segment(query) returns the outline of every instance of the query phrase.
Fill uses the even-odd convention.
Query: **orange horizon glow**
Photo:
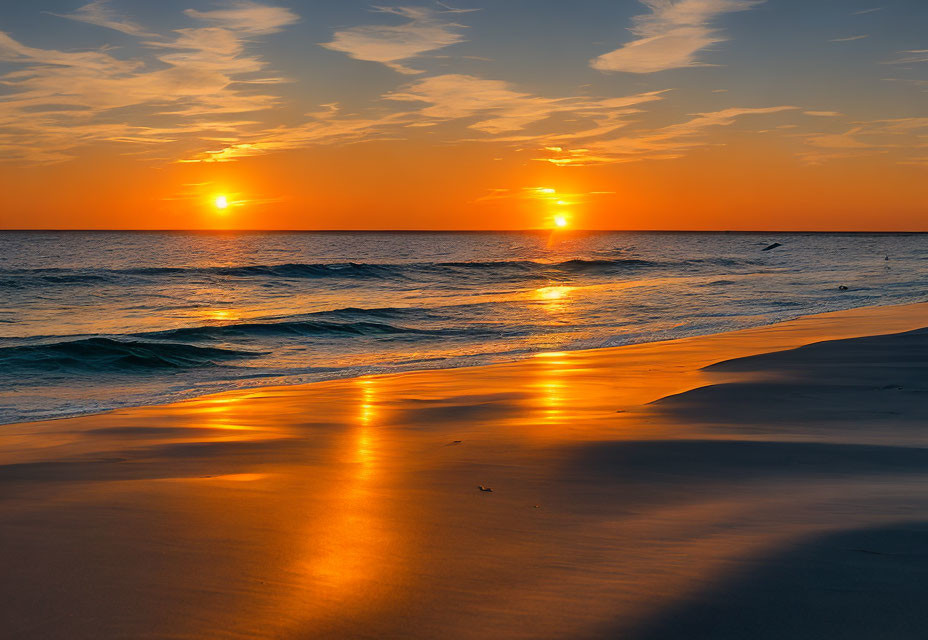
[[[354,3],[231,2],[219,11],[207,0],[192,2],[200,8],[167,7],[164,21],[154,20],[143,2],[124,0],[119,10],[97,1],[67,16],[53,2],[21,7],[2,33],[8,71],[0,106],[0,229],[481,230],[547,229],[741,231],[928,231],[928,158],[924,146],[928,125],[920,98],[925,80],[916,77],[920,46],[908,35],[916,2],[909,11],[844,12],[834,3],[812,3],[820,18],[798,35],[788,6],[759,2],[592,2],[586,12],[554,4],[529,24],[512,3],[483,3],[462,12],[422,6],[411,24],[396,20],[411,9],[364,11]],[[683,14],[704,37],[675,39],[635,37],[640,24],[674,26]],[[592,46],[549,47],[545,18],[567,26],[565,38],[602,29]],[[750,23],[723,25],[722,15],[785,11],[779,20],[764,21],[765,38],[754,37]],[[512,66],[510,29],[516,29],[539,58]],[[776,46],[801,38],[809,63],[800,65]],[[895,28],[842,39],[837,32],[857,33],[871,20],[895,21]],[[452,43],[461,48],[461,56],[434,54]],[[536,73],[556,61],[560,73]],[[755,54],[770,64],[758,69]]]
[[[499,177],[491,163],[481,164],[479,157],[461,153],[461,160],[471,167],[466,173],[447,171],[447,163],[458,163],[453,157],[434,158],[434,150],[422,149],[415,188],[407,184],[412,160],[382,166],[372,144],[368,154],[360,147],[321,150],[298,161],[272,155],[223,165],[175,165],[152,175],[147,167],[107,163],[65,164],[36,168],[4,167],[0,172],[4,201],[0,211],[0,229],[215,229],[221,214],[222,229],[236,230],[517,230],[554,228],[554,215],[566,215],[570,228],[593,230],[794,231],[928,231],[928,184],[917,167],[877,166],[861,161],[839,169],[836,165],[791,169],[773,155],[737,160],[714,148],[702,164],[679,162],[627,164],[619,176],[584,176],[575,169],[511,167]],[[220,191],[227,184],[236,184],[236,194]],[[218,196],[226,196],[226,208],[215,206]]]

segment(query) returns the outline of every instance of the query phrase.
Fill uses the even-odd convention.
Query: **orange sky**
[[[308,4],[241,1],[166,0],[158,11],[138,0],[49,1],[0,15],[0,75],[6,87],[0,95],[0,228],[185,229],[512,229],[550,227],[562,215],[573,229],[881,230],[928,231],[928,117],[924,117],[927,58],[914,15],[928,11],[919,1],[894,0],[879,10],[855,3],[814,7],[797,0],[630,0],[621,4],[590,0],[583,11],[513,0],[504,6],[464,0],[455,8],[433,3],[374,8],[355,0]],[[806,26],[800,33],[791,29],[800,13]],[[225,210],[213,206],[221,194],[231,203]]]
[[[403,142],[371,142],[363,146],[333,147],[246,159],[235,163],[149,166],[103,155],[51,166],[4,168],[0,174],[4,202],[1,223],[4,228],[189,229],[512,229],[550,226],[554,215],[565,214],[573,228],[606,229],[860,230],[928,230],[924,205],[928,200],[928,185],[921,167],[907,167],[858,159],[815,166],[797,166],[783,150],[761,147],[704,149],[684,159],[579,168],[561,168],[535,162],[494,161],[491,149],[475,145],[413,151]],[[222,211],[214,206],[215,196],[226,195],[233,205]],[[540,193],[537,188],[555,189],[557,194]]]

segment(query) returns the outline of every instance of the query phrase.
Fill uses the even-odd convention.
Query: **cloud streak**
[[[240,0],[235,2],[231,2],[226,8],[207,11],[200,11],[193,9],[187,9],[184,13],[193,18],[213,25],[220,28],[249,35],[267,35],[281,31],[284,27],[294,24],[299,21],[299,17],[289,9],[281,7],[270,6],[247,0]]]
[[[376,12],[400,16],[408,21],[399,25],[367,25],[336,31],[332,41],[321,45],[326,48],[343,53],[354,59],[380,63],[402,74],[417,74],[423,72],[402,64],[427,52],[438,50],[465,41],[460,32],[465,26],[442,19],[442,13],[462,13],[453,9],[441,12],[425,7],[374,7]]]
[[[505,82],[458,74],[445,74],[416,81],[383,96],[385,100],[400,103],[424,103],[420,106],[378,116],[343,116],[337,105],[327,105],[324,110],[310,115],[310,121],[295,127],[281,127],[254,137],[250,140],[198,155],[187,160],[195,162],[223,162],[256,155],[310,146],[393,138],[407,138],[410,129],[430,127],[449,122],[458,122],[482,136],[478,138],[455,139],[454,142],[473,141],[523,145],[530,144],[542,145],[580,136],[584,137],[611,132],[625,125],[627,116],[641,112],[636,106],[662,99],[662,90],[615,98],[595,98],[581,97],[551,98],[520,91]],[[581,122],[591,123],[594,127],[575,132],[566,130],[567,125],[555,119],[560,116],[568,116]]]
[[[282,126],[263,131],[250,136],[243,136],[241,141],[220,146],[216,149],[202,151],[179,162],[183,163],[195,163],[230,162],[250,157],[317,146],[352,143],[382,139],[396,138],[401,128],[415,121],[413,114],[403,113],[390,114],[379,117],[343,117],[337,105],[324,105],[324,110],[310,115],[310,120],[298,126]]]
[[[924,49],[920,50],[909,50],[898,52],[902,57],[896,59],[889,62],[889,64],[914,64],[928,62],[928,49]]]
[[[147,37],[154,36],[148,32],[141,26],[125,17],[118,14],[109,7],[107,0],[95,0],[68,14],[50,14],[60,17],[86,23],[113,30],[129,35]]]
[[[928,147],[928,117],[908,117],[854,122],[850,129],[836,133],[816,133],[803,135],[804,139],[809,148],[801,153],[802,159],[811,164],[819,164],[825,161],[858,157],[875,153],[882,154],[893,152],[899,164],[922,164],[917,161]]]
[[[211,26],[178,29],[171,37],[154,36],[127,20],[105,26],[151,39],[142,43],[154,54],[128,59],[118,58],[108,50],[64,51],[31,47],[0,31],[0,60],[15,65],[16,69],[0,77],[7,90],[0,98],[0,147],[6,160],[53,162],[69,159],[78,147],[98,143],[195,146],[206,144],[202,138],[234,137],[257,123],[238,114],[268,109],[278,104],[278,98],[257,90],[280,79],[262,74],[267,63],[247,50],[252,38],[278,31],[298,19],[291,11],[249,2],[235,2],[213,12],[186,11],[189,17]],[[84,21],[113,22],[114,17],[97,1],[66,17]]]
[[[470,118],[475,120],[468,124],[469,128],[489,134],[501,134],[520,130],[559,114],[572,114],[597,118],[607,118],[618,110],[626,114],[625,108],[661,99],[659,91],[618,98],[550,98],[519,91],[506,82],[459,74],[447,74],[426,79],[409,85],[401,90],[387,94],[385,98],[395,101],[428,103],[417,112],[420,116],[438,121]]]
[[[670,69],[703,66],[708,66],[697,59],[698,53],[714,44],[728,40],[725,36],[711,25],[716,18],[726,13],[744,11],[761,4],[762,0],[640,0],[652,13],[634,18],[635,26],[630,29],[637,38],[619,48],[593,59],[589,64],[594,68],[606,72],[652,73]]]
[[[730,126],[744,116],[766,115],[799,109],[793,106],[777,106],[758,108],[730,108],[712,112],[696,114],[686,121],[651,130],[640,130],[632,134],[618,137],[581,141],[582,147],[567,149],[560,147],[549,148],[553,156],[538,159],[560,166],[583,166],[645,160],[662,160],[679,158],[696,148],[713,144],[707,133],[710,128]]]
[[[870,36],[867,34],[862,34],[860,35],[851,36],[847,37],[837,38],[829,40],[829,42],[838,43],[855,41],[868,38]]]

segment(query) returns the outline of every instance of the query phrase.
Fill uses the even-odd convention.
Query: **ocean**
[[[495,363],[527,357],[534,353],[606,347],[728,331],[788,320],[798,316],[865,306],[928,301],[928,234],[557,232],[474,233],[365,232],[0,232],[0,423],[47,419],[178,400],[228,389],[309,382],[360,375]],[[774,241],[783,245],[764,252]]]

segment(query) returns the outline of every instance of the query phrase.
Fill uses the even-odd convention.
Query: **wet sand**
[[[545,354],[518,363],[233,392],[170,405],[47,422],[0,426],[0,636],[12,638],[481,638],[732,638],[923,638],[928,625],[928,335],[928,304],[839,312],[746,331],[613,349]]]

